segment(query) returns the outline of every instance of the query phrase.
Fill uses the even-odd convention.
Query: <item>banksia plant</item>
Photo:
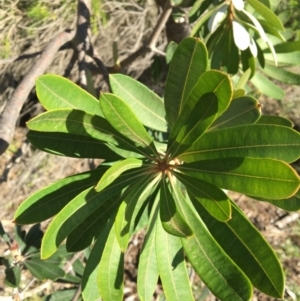
[[[216,297],[223,301],[250,300],[254,286],[265,294],[278,298],[282,297],[284,292],[284,275],[280,264],[274,252],[258,230],[252,224],[224,190],[231,190],[245,194],[261,201],[266,201],[288,210],[300,209],[299,176],[289,164],[299,159],[300,137],[289,121],[279,117],[261,116],[260,105],[257,100],[246,95],[244,89],[235,90],[228,75],[218,70],[210,70],[206,46],[197,38],[187,38],[178,45],[171,62],[163,99],[135,80],[122,74],[109,75],[113,93],[102,93],[99,101],[68,80],[54,75],[45,75],[38,78],[36,84],[37,96],[47,111],[28,122],[28,139],[37,148],[53,154],[81,158],[99,158],[105,160],[96,169],[65,178],[35,193],[22,203],[15,214],[15,222],[21,224],[38,223],[54,216],[42,239],[41,254],[42,260],[50,257],[66,239],[66,249],[75,252],[92,245],[92,250],[86,265],[82,280],[82,295],[84,300],[118,301],[123,299],[124,253],[133,234],[143,228],[146,233],[139,261],[137,285],[139,298],[146,301],[151,300],[159,277],[167,300],[194,300],[186,266],[187,260],[202,280]]]

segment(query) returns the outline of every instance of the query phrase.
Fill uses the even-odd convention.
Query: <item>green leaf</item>
[[[223,249],[235,262],[243,271],[255,287],[265,294],[278,298],[282,298],[284,290],[284,277],[283,272],[277,257],[272,249],[260,233],[251,223],[239,209],[236,205],[232,203],[232,219],[224,223],[211,218],[210,216],[199,203],[194,202],[195,207],[206,225],[213,236]]]
[[[240,158],[220,158],[201,161],[179,165],[177,167],[178,170],[183,173],[204,181],[214,184],[223,189],[227,189],[254,196],[270,199],[282,199],[290,197],[299,189],[300,181],[299,177],[295,171],[286,163],[272,159],[266,158],[261,159],[253,158]]]
[[[94,115],[95,114],[100,116],[104,116],[103,115],[99,107],[99,101],[94,97],[78,86],[69,80],[63,77],[57,75],[47,74],[41,76],[37,78],[36,83],[36,90],[39,100],[42,104],[47,110],[66,109],[76,109],[81,110]]]
[[[148,197],[152,189],[158,180],[156,177],[153,181],[150,180],[154,177],[151,175],[140,175],[139,179],[133,185],[128,188],[128,194],[124,197],[117,214],[115,224],[116,232],[116,236],[120,246],[122,253],[126,251],[129,240],[133,233],[134,229],[134,225],[135,219],[143,205],[145,201]]]
[[[96,158],[110,160],[120,160],[123,156],[123,158],[130,157],[138,157],[142,156],[136,153],[124,150],[112,145],[109,145],[102,141],[90,137],[67,133],[51,132],[44,132],[34,131],[30,130],[27,134],[28,139],[32,145],[41,150],[53,154],[63,156],[79,158]]]
[[[173,57],[174,53],[176,50],[178,46],[178,44],[176,42],[172,41],[167,45],[166,52],[166,61],[168,65],[171,61]]]
[[[278,63],[285,64],[297,65],[300,64],[300,51],[295,51],[293,52],[281,53],[277,53],[277,57]],[[264,53],[265,60],[272,61],[272,54],[268,53]]]
[[[251,68],[247,67],[249,68],[243,68],[243,70],[245,70],[240,78],[238,82],[235,86],[234,96],[236,96],[236,91],[243,90],[241,91],[245,91],[242,89],[244,89],[248,81],[253,74]],[[233,99],[240,98],[238,97],[233,97]],[[244,92],[241,96],[245,96]]]
[[[19,265],[16,265],[12,267],[6,267],[5,272],[5,285],[9,286],[10,287],[16,288],[19,286],[21,277],[21,270]]]
[[[194,234],[192,237],[186,238],[181,238],[184,250],[191,264],[201,279],[215,296],[221,300],[240,301],[246,301],[250,300],[252,293],[251,283],[240,269],[228,256],[214,239],[188,199],[182,196],[182,200],[180,203],[180,209],[184,216],[189,222]],[[182,194],[179,190],[178,194]]]
[[[185,221],[181,214],[177,209],[175,201],[173,196],[169,189],[165,179],[162,179],[160,187],[160,217],[161,223],[165,231],[172,235],[183,237],[190,236],[193,234],[186,220]]]
[[[256,124],[269,124],[282,126],[291,127],[291,128],[294,126],[292,122],[288,119],[284,118],[280,116],[264,115],[262,115],[258,121],[257,120]]]
[[[46,262],[42,260],[38,259],[34,258],[36,259],[27,260],[23,263],[33,276],[40,280],[48,279],[53,280],[64,277],[65,273],[61,268],[55,265],[50,262]]]
[[[156,249],[156,254],[159,273],[161,279],[164,292],[167,300],[178,301],[186,300],[187,301],[194,300],[192,293],[191,286],[186,269],[184,256],[182,244],[179,237],[171,235],[165,231],[160,220],[157,220],[156,227],[156,243],[155,241]]]
[[[102,93],[100,99],[100,105],[103,112],[106,118],[114,128],[116,130],[130,140],[143,147],[144,151],[146,151],[148,155],[152,156],[157,154],[155,146],[152,139],[149,135],[139,119],[136,116],[128,105],[120,98],[112,94],[106,93]]]
[[[159,196],[158,194],[154,203],[149,220],[149,224],[147,230],[139,259],[137,284],[138,294],[141,301],[146,301],[150,300],[155,290],[157,283],[159,274],[158,270],[156,254],[156,247],[155,243],[156,239],[156,224],[159,219],[158,214],[158,208]]]
[[[42,132],[54,132],[67,133],[97,139],[130,151],[141,152],[138,148],[134,146],[132,142],[119,133],[103,118],[99,116],[89,114],[82,111],[74,110],[65,109],[61,110],[56,110],[44,113],[32,119],[27,123],[27,127],[31,130]]]
[[[175,123],[171,131],[169,141],[168,148],[167,152],[171,154],[171,158],[175,158],[187,149],[198,140],[215,119],[218,112],[218,99],[214,93],[208,93],[203,95],[195,105],[190,115],[186,115],[185,112],[189,112],[184,110]]]
[[[211,184],[179,173],[174,174],[179,180],[186,188],[189,194],[193,196],[197,201],[201,203],[204,207],[210,214],[212,216],[216,219],[223,222],[231,219],[231,209],[230,200],[226,194],[222,190],[215,186]]]
[[[300,85],[300,75],[286,70],[281,67],[275,67],[270,65],[266,65],[264,69],[264,73],[265,73],[269,76],[282,82],[285,83],[293,85]]]
[[[153,129],[160,131],[167,132],[167,124],[165,118],[165,114],[164,103],[162,99],[156,94],[144,85],[128,76],[120,74],[111,74],[109,77],[112,90],[114,94],[124,100],[130,107],[134,114],[138,116],[144,125]]]
[[[279,44],[274,47],[277,54],[278,53],[288,53],[296,51],[299,51],[300,47],[300,41],[291,41],[287,42],[284,43],[280,44]]]
[[[282,160],[289,163],[296,161],[299,157],[300,139],[300,133],[288,127],[284,126],[261,124],[254,124],[252,125],[238,126],[209,132],[203,135],[202,138],[183,154],[179,158],[185,162],[193,162],[206,159],[238,157],[267,158]]]
[[[296,211],[300,210],[300,191],[298,191],[295,195],[291,197],[286,199],[276,200],[270,200],[256,197],[255,199],[273,204],[275,206],[287,211]]]
[[[260,118],[261,114],[261,109],[260,111],[261,106],[256,99],[248,96],[243,96],[245,97],[240,97],[232,100],[227,110],[219,117],[215,120],[213,124],[209,127],[209,131],[243,125],[249,124],[253,124]]]
[[[93,214],[104,202],[111,200],[112,197],[118,193],[133,181],[135,181],[135,177],[127,177],[126,173],[104,190],[99,193],[95,192],[94,187],[87,189],[78,195],[61,210],[57,216],[53,219],[45,233],[42,243],[41,254],[41,258],[44,259],[52,255],[61,243],[75,228],[89,216]]]
[[[128,170],[138,168],[142,166],[143,165],[143,161],[133,158],[129,158],[118,162],[114,164],[103,174],[95,188],[96,191],[99,192],[106,188],[108,186],[117,178],[123,173]]]
[[[268,79],[263,75],[257,72],[256,72],[254,76],[251,78],[251,82],[252,82],[254,86],[256,86],[258,90],[259,90],[264,94],[276,99],[282,99],[284,96],[285,95],[283,90]]]
[[[123,284],[124,262],[124,255],[121,250],[118,243],[116,235],[114,224],[111,229],[103,251],[102,257],[100,263],[98,267],[98,286],[103,301],[115,301],[122,300],[123,296]]]
[[[208,64],[207,51],[204,44],[200,40],[193,38],[186,38],[178,46],[173,56],[170,66],[165,89],[165,93],[164,100],[165,98],[166,118],[171,129],[182,110],[185,100],[203,72],[207,71]]]
[[[100,234],[97,239],[93,247],[87,262],[82,279],[82,295],[85,301],[94,301],[100,299],[100,293],[97,286],[97,281],[99,266],[102,255],[108,236],[113,224],[114,219],[112,217],[106,225],[104,230]]]
[[[58,290],[51,294],[52,295],[47,295],[45,301],[72,301],[73,298],[76,293],[77,289],[78,288],[71,288],[73,289],[68,289]],[[81,300],[80,298],[79,300]]]
[[[82,250],[86,248],[91,245],[94,240],[103,230],[105,226],[107,221],[117,209],[122,199],[118,196],[113,197],[107,201],[100,203],[102,204],[75,227],[70,233],[67,238],[66,245],[68,252],[77,252]]]
[[[266,6],[264,4],[257,0],[248,0],[248,3],[253,7],[255,11],[259,14],[268,22],[272,25],[279,30],[284,31],[284,27],[281,22],[279,18]]]
[[[96,184],[98,180],[108,168],[104,166],[101,166],[94,170],[74,175],[58,181],[40,190],[33,194],[20,205],[15,213],[14,222],[21,224],[29,224],[41,222],[55,215],[70,201],[77,195],[84,190]]]

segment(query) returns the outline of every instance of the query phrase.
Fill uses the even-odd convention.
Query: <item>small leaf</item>
[[[100,99],[100,105],[103,112],[106,118],[114,128],[116,130],[123,135],[128,139],[143,147],[143,148],[147,153],[149,155],[157,154],[157,152],[152,139],[149,135],[139,119],[135,115],[128,105],[124,101],[118,97],[112,94],[106,93],[102,93]]]
[[[165,118],[165,114],[164,103],[162,99],[148,88],[139,82],[135,80],[128,76],[121,74],[111,74],[109,77],[113,93],[123,99],[130,107],[134,114],[138,116],[145,126],[152,128],[156,130],[166,132],[167,130],[167,124]]]
[[[171,235],[165,231],[159,219],[158,218],[156,225],[156,254],[159,273],[161,279],[164,292],[167,300],[178,301],[186,300],[187,301],[193,301],[194,299],[192,294],[191,285],[188,277],[187,270],[185,264],[184,256],[182,244],[179,237]]]
[[[281,53],[277,53],[277,59],[279,64],[289,64],[296,65],[300,64],[300,51],[293,51],[295,52]],[[269,61],[272,61],[272,54],[268,53],[264,53],[265,59]]]
[[[299,177],[295,171],[286,163],[272,159],[266,158],[261,159],[255,158],[219,158],[178,165],[177,169],[181,172],[196,178],[213,184],[223,189],[227,189],[243,193],[249,195],[270,199],[282,199],[290,197],[299,189],[300,181]]]
[[[171,129],[180,114],[184,103],[188,95],[193,88],[201,74],[206,71],[208,64],[207,51],[204,44],[200,40],[193,38],[186,38],[178,46],[173,56],[172,62],[171,62],[165,89],[165,96],[166,118]]]
[[[183,218],[181,214],[178,210],[173,196],[169,189],[167,184],[165,180],[162,180],[160,190],[160,217],[161,223],[165,231],[172,235],[182,237],[191,236],[192,232],[187,222]]]
[[[239,126],[209,132],[202,136],[202,138],[183,154],[179,158],[186,162],[198,161],[206,159],[238,157],[267,158],[282,160],[289,163],[296,161],[299,157],[300,135],[297,131],[285,126],[270,125],[264,124],[255,124],[251,125]]]
[[[260,118],[261,114],[260,108],[261,106],[256,99],[248,96],[240,97],[233,100],[230,104],[227,110],[219,117],[215,120],[213,124],[209,127],[208,131],[238,126],[240,125],[253,124]]]
[[[223,222],[231,219],[231,209],[230,200],[226,194],[222,190],[215,186],[206,182],[184,175],[185,174],[176,173],[175,175],[179,180],[186,188],[189,194],[193,196],[197,201],[201,203],[204,207],[210,214],[212,216],[216,219]]]
[[[99,107],[99,101],[94,97],[78,86],[69,80],[63,77],[56,75],[50,74],[46,74],[41,76],[37,78],[36,83],[36,90],[39,100],[42,104],[47,110],[66,109],[74,109],[81,110],[94,115],[95,114],[100,116],[104,116],[103,115]]]
[[[81,173],[58,181],[44,188],[33,194],[22,203],[17,210],[14,217],[14,221],[19,224],[29,224],[41,222],[55,215],[70,201],[83,190],[96,184],[99,179],[108,168],[104,166],[102,166],[92,171]]]
[[[173,57],[174,53],[176,50],[178,46],[178,44],[176,42],[172,41],[167,45],[166,52],[166,61],[168,65],[171,61]]]
[[[124,259],[124,255],[121,250],[118,243],[115,232],[114,225],[111,229],[104,248],[101,259],[100,263],[97,268],[98,276],[98,287],[103,301],[121,301],[123,297],[123,287]]]

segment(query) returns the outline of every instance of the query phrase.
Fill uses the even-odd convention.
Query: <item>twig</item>
[[[78,0],[78,14],[77,25],[76,40],[77,44],[76,47],[78,54],[78,60],[79,74],[80,86],[85,89],[87,88],[87,81],[86,68],[85,59],[86,53],[89,49],[90,41],[88,31],[90,24],[90,0]]]
[[[76,291],[71,301],[77,301],[80,296],[81,292],[81,282],[78,286]]]
[[[9,100],[0,117],[0,155],[4,153],[11,141],[13,137],[15,126],[20,112],[22,107],[35,83],[35,79],[39,76],[42,75],[47,68],[53,61],[57,53],[61,46],[68,42],[72,40],[75,35],[75,31],[64,31],[51,40],[44,50],[39,58],[28,73],[22,80],[13,94],[10,100]]]
[[[120,63],[121,67],[125,67],[129,65],[139,57],[151,51],[155,51],[157,54],[157,50],[156,47],[157,41],[161,32],[164,28],[171,14],[172,10],[172,6],[169,0],[167,0],[165,5],[163,9],[163,11],[159,18],[155,27],[152,32],[147,44],[136,51],[130,55]]]

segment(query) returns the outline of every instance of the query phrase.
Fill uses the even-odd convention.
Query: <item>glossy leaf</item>
[[[158,203],[159,199],[157,194],[157,197],[152,208],[148,226],[143,245],[139,259],[138,270],[137,284],[138,294],[141,301],[146,301],[150,300],[155,290],[157,283],[159,274],[158,270],[156,254],[156,224],[159,220],[158,213]]]
[[[251,81],[262,93],[267,95],[276,99],[282,99],[284,96],[285,95],[283,90],[268,79],[260,73],[256,72],[254,76],[251,79]]]
[[[248,96],[243,96],[245,97],[240,97],[232,100],[228,108],[221,116],[217,118],[209,128],[209,131],[226,128],[242,125],[253,124],[260,118],[261,114],[261,109],[260,111],[261,106],[256,99]]]
[[[96,241],[89,256],[84,272],[82,279],[82,295],[85,301],[92,301],[100,299],[100,293],[98,288],[97,281],[99,266],[102,255],[105,245],[106,239],[107,241],[108,236],[113,224],[113,217],[106,225],[104,230],[101,232]]]
[[[186,300],[187,301],[193,301],[194,299],[192,294],[191,285],[188,277],[187,270],[185,265],[184,254],[182,244],[180,238],[175,236],[171,235],[165,231],[159,219],[158,218],[156,225],[156,254],[159,273],[161,279],[164,292],[167,300],[178,301]]]
[[[128,193],[124,197],[122,202],[118,210],[115,223],[116,236],[122,252],[126,251],[129,240],[133,234],[135,217],[141,208],[144,202],[147,198],[155,182],[150,182],[151,176],[145,176],[140,175],[139,179],[132,184],[128,189]]]
[[[291,128],[294,126],[292,122],[290,120],[280,116],[264,115],[262,115],[258,121],[257,120],[256,124],[271,124],[275,125],[291,127]]]
[[[95,211],[105,202],[110,200],[115,195],[127,186],[134,179],[122,177],[120,179],[98,194],[93,187],[87,189],[74,198],[73,200],[66,205],[52,221],[48,227],[43,239],[41,251],[41,257],[44,259],[52,255],[61,243],[76,227]]]
[[[181,238],[184,250],[191,264],[201,279],[215,296],[221,300],[240,301],[246,301],[250,300],[252,293],[252,288],[249,280],[240,269],[228,256],[222,249],[212,236],[188,199],[183,198],[180,204],[180,209],[184,216],[189,222],[194,234],[191,238]]]
[[[118,162],[113,165],[103,174],[95,188],[96,191],[99,192],[104,189],[108,186],[117,178],[123,173],[128,170],[133,169],[135,169],[141,167],[143,163],[141,160],[133,158],[129,158]]]
[[[99,140],[90,137],[67,133],[51,132],[46,132],[34,131],[30,130],[27,134],[27,137],[31,144],[37,148],[43,151],[56,155],[79,158],[96,158],[110,160],[118,160],[125,157],[139,157],[142,156],[136,153],[120,149],[115,146],[111,145]]]
[[[248,0],[248,2],[255,10],[258,13],[268,22],[272,25],[279,30],[284,31],[284,28],[279,18],[266,6],[259,1],[257,0]]]
[[[103,301],[121,301],[123,297],[123,284],[124,262],[124,255],[121,250],[118,243],[114,226],[111,229],[104,248],[101,259],[100,263],[98,266],[98,286]]]
[[[70,252],[77,252],[83,250],[91,245],[92,243],[104,229],[107,221],[117,209],[121,201],[121,197],[117,196],[111,198],[107,201],[101,203],[101,205],[97,208],[74,228],[70,233],[67,238],[66,243],[67,250]]]
[[[61,110],[55,110],[44,113],[30,120],[27,124],[28,128],[31,130],[42,132],[56,132],[73,134],[90,138],[91,137],[128,150],[139,152],[138,148],[133,145],[131,141],[116,131],[104,118],[86,113],[82,111],[74,110],[65,109]]]
[[[300,145],[300,134],[296,131],[288,127],[284,126],[261,124],[253,124],[255,125],[238,126],[209,132],[203,135],[202,138],[183,154],[179,158],[186,162],[193,162],[206,159],[240,157],[265,158],[271,158],[281,160],[290,163],[296,161],[300,155],[299,151]]]
[[[160,192],[160,217],[161,223],[165,231],[172,235],[182,237],[191,236],[192,232],[186,220],[182,216],[178,210],[173,196],[169,189],[165,179],[161,181]]]
[[[235,262],[243,271],[247,276],[255,287],[266,294],[278,298],[282,298],[284,290],[284,277],[283,272],[277,257],[270,246],[260,233],[251,223],[239,209],[235,204],[232,204],[232,219],[224,223],[210,218],[210,216],[199,203],[194,202],[196,209],[208,228],[210,232],[223,249]]]
[[[287,42],[284,43],[280,44],[279,44],[274,47],[276,52],[279,53],[288,53],[296,51],[299,51],[300,47],[300,41],[291,41]]]
[[[156,154],[157,152],[153,143],[152,139],[149,135],[139,119],[135,115],[129,106],[120,98],[112,94],[106,93],[102,93],[100,99],[100,106],[106,118],[114,128],[114,129],[120,133],[128,139],[134,142],[138,145],[143,147],[146,152],[150,155]]]
[[[171,62],[165,89],[165,96],[164,96],[166,112],[166,118],[171,129],[182,110],[185,101],[190,92],[193,88],[201,74],[206,71],[208,64],[207,52],[205,46],[200,40],[193,38],[189,38],[183,40],[178,46],[173,56],[172,62]]]
[[[140,119],[144,125],[153,129],[160,131],[167,132],[167,124],[165,118],[165,114],[164,103],[162,99],[148,88],[144,85],[128,76],[120,74],[111,74],[109,77],[113,93],[121,98],[129,105],[131,109]]]
[[[56,75],[50,74],[46,74],[41,76],[37,78],[36,83],[36,90],[39,100],[42,104],[47,110],[66,109],[75,109],[84,111],[88,113],[103,116],[103,115],[99,107],[99,101],[80,87],[69,80],[63,77]]]
[[[226,194],[222,190],[215,186],[211,184],[179,173],[174,174],[186,188],[189,194],[193,196],[197,201],[201,203],[204,208],[216,219],[223,222],[231,219],[231,209],[230,200]]]
[[[218,99],[214,93],[208,93],[203,95],[195,105],[190,115],[188,116],[184,114],[185,110],[179,117],[175,123],[173,128],[171,132],[168,147],[168,153],[170,153],[172,158],[175,158],[183,152],[198,140],[215,119],[218,112]]]
[[[14,217],[14,221],[19,224],[29,224],[41,222],[55,215],[70,201],[77,195],[84,190],[96,184],[98,180],[108,168],[104,166],[102,166],[97,169],[72,176],[66,178],[58,181],[38,191],[25,200],[18,208]]]
[[[219,158],[178,165],[178,169],[181,172],[196,178],[213,184],[221,188],[269,199],[282,199],[290,197],[299,189],[300,181],[299,177],[295,171],[287,164],[283,162],[267,158],[260,159],[256,158],[240,158]]]

